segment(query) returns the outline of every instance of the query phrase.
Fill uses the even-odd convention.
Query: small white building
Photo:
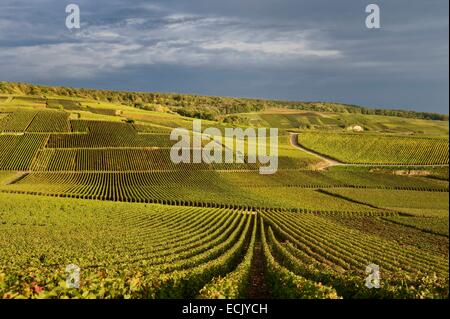
[[[359,125],[354,125],[347,127],[348,132],[349,131],[358,132],[363,132],[364,130],[364,128]]]

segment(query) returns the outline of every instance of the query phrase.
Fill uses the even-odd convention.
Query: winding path
[[[323,168],[334,166],[344,165],[348,165],[346,164],[338,161],[329,157],[323,155],[311,150],[307,149],[300,144],[298,142],[298,133],[290,133],[290,142],[292,146],[304,152],[315,156],[320,158],[324,163],[325,164]]]

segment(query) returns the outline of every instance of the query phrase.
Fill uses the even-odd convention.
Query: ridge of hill
[[[420,112],[405,110],[374,109],[355,105],[329,102],[288,101],[242,98],[207,96],[185,94],[165,93],[130,92],[120,91],[79,88],[73,88],[58,86],[48,86],[11,82],[0,82],[0,94],[27,95],[27,96],[50,97],[85,98],[100,101],[118,103],[146,110],[155,110],[162,107],[168,108],[172,111],[184,116],[203,119],[234,121],[233,114],[255,112],[275,108],[329,112],[363,114],[372,115],[383,115],[410,118],[433,120],[448,121],[448,115],[426,112]]]

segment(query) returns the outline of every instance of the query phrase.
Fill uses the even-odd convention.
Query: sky
[[[0,81],[18,81],[39,84],[135,91],[166,92],[289,100],[339,102],[374,107],[407,109],[448,114],[449,96],[449,2],[445,0],[243,0],[162,0],[158,1],[78,0],[0,0]],[[365,21],[368,14],[364,9],[371,3],[379,4],[381,12],[381,29],[366,29]],[[71,3],[79,5],[81,15],[81,28],[69,30],[66,26],[66,6]]]

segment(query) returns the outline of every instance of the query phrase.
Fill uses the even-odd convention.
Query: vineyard
[[[57,112],[39,111],[36,115],[31,123],[27,129],[27,132],[69,132],[70,130],[69,124],[68,122],[69,114],[65,112]]]
[[[0,271],[2,282],[0,293],[5,297],[13,297],[17,293],[28,297],[36,293],[31,282],[24,285],[29,279],[35,281],[33,286],[46,287],[41,297],[61,297],[66,295],[73,297],[133,297],[156,298],[194,297],[214,276],[226,274],[238,265],[249,246],[249,241],[255,234],[255,217],[244,212],[220,209],[188,208],[105,203],[54,199],[37,199],[38,203],[56,211],[48,217],[48,211],[36,211],[30,214],[26,211],[37,205],[19,198],[1,195],[2,215],[0,241],[2,245],[11,238],[19,238],[40,228],[39,235],[27,245],[19,244],[5,246],[0,257]],[[64,289],[65,270],[57,265],[70,261],[83,268],[82,290]],[[38,278],[28,277],[38,271]],[[29,260],[30,251],[35,257]],[[23,278],[18,282],[12,278]],[[67,213],[72,217],[66,219]],[[22,231],[17,232],[18,225]]]
[[[384,136],[368,134],[353,134],[315,133],[303,132],[299,134],[299,143],[307,148],[346,163],[357,163],[362,164],[366,163],[385,164],[408,164],[412,165],[433,164],[448,164],[449,148],[449,143],[447,138],[432,138],[396,136]]]
[[[444,279],[448,272],[448,259],[425,253],[412,247],[402,247],[391,241],[380,240],[379,238],[367,235],[362,236],[359,232],[336,224],[323,217],[305,214],[300,215],[289,213],[276,212],[269,214],[264,214],[261,223],[262,241],[265,248],[265,254],[269,264],[274,263],[273,270],[269,268],[269,274],[273,276],[274,290],[284,294],[289,292],[284,291],[280,273],[288,273],[293,279],[302,278],[320,282],[327,286],[320,288],[327,289],[334,288],[337,294],[345,298],[397,297],[412,298],[419,296],[426,297],[438,296],[442,293],[448,292],[448,282]],[[364,289],[365,267],[371,263],[375,263],[384,269],[384,284],[377,290]],[[411,283],[417,284],[416,289],[410,290]]]
[[[192,119],[170,112],[149,111],[122,104],[71,97],[0,96],[0,270],[0,298],[290,298],[313,299],[384,298],[448,298],[448,210],[448,139],[440,135],[445,125],[415,119],[399,121],[386,116],[374,119],[361,115],[309,112],[251,113],[253,124],[269,124],[280,129],[277,172],[269,175],[259,174],[262,162],[250,163],[251,148],[246,140],[242,163],[215,163],[211,152],[202,155],[208,162],[175,164],[170,157],[171,147],[177,142],[169,139],[173,127],[192,128]],[[423,122],[424,130],[433,134],[422,136],[374,133],[321,132],[314,128],[324,126],[338,128],[342,122],[351,123],[356,120],[366,127],[382,131],[393,123],[402,123],[401,131]],[[366,286],[367,268],[372,263],[380,268],[380,287],[372,290]],[[68,288],[66,267],[74,263],[80,270],[80,284],[78,289]],[[312,152],[301,151],[290,139],[290,129],[303,127],[298,136],[299,145]],[[205,120],[205,127],[217,126],[222,133],[227,124]],[[322,155],[340,161],[339,165],[328,167]],[[212,136],[201,141],[203,147],[212,141]],[[196,149],[189,148],[187,152],[192,159]]]
[[[264,208],[277,208],[303,211],[342,212],[367,213],[371,212],[385,214],[389,211],[358,204],[325,194],[311,188],[291,187],[243,187],[236,189],[235,185],[224,182],[219,184],[214,180],[203,180],[194,178],[177,183],[173,181],[166,184],[156,178],[164,176],[164,174],[128,173],[93,173],[35,173],[24,175],[12,184],[0,187],[3,191],[11,193],[29,193],[33,194],[118,201],[171,204],[185,206],[189,205],[211,207],[233,207],[237,208],[246,207],[253,210]],[[204,192],[204,186],[208,187],[208,193]],[[172,174],[168,178],[178,178]]]
[[[28,195],[1,195],[2,220],[0,238],[2,244],[38,231],[31,242],[17,240],[15,245],[6,245],[1,254],[2,293],[4,297],[31,296],[47,297],[144,298],[245,297],[251,288],[244,279],[249,276],[249,268],[252,262],[255,242],[262,242],[263,256],[266,260],[268,281],[272,297],[297,298],[444,297],[448,288],[445,278],[448,271],[448,260],[443,256],[422,251],[412,246],[399,245],[396,241],[381,239],[341,225],[326,216],[278,211],[250,213],[245,210],[235,210],[216,208],[200,208],[146,204],[115,203],[69,199],[46,198],[38,197],[33,202],[26,200]],[[364,287],[365,267],[370,261],[382,266],[385,281],[380,290],[371,290]],[[64,265],[74,262],[84,271],[80,290],[66,289]],[[35,207],[46,208],[34,211]],[[32,250],[34,258],[28,255]],[[22,278],[19,282],[12,278]]]
[[[48,138],[48,135],[23,135],[19,136],[11,135],[0,135],[0,169],[5,170],[28,170],[38,150],[44,146]]]
[[[0,119],[0,132],[24,132],[28,127],[35,117],[38,112],[34,110],[11,110],[11,112],[5,112],[6,116]]]

